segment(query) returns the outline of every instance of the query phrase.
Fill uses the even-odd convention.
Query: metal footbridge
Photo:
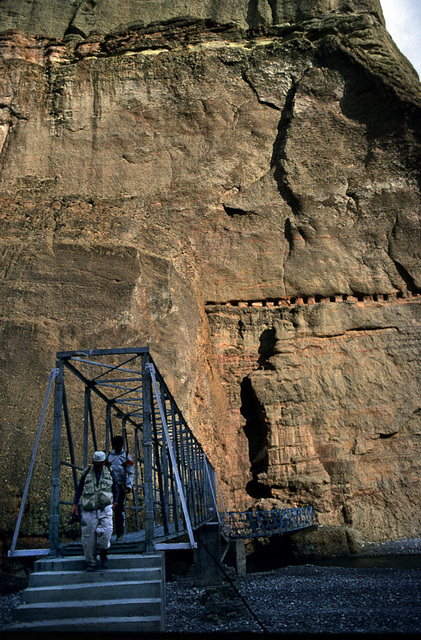
[[[9,556],[46,554],[46,550],[17,550],[16,545],[50,392],[54,383],[54,405],[49,532],[49,553],[57,554],[70,545],[68,534],[70,508],[81,471],[89,464],[95,450],[109,451],[113,435],[121,434],[134,461],[134,484],[126,502],[126,522],[127,538],[135,542],[141,550],[148,552],[170,548],[197,548],[194,531],[207,523],[219,523],[222,535],[228,539],[264,537],[303,529],[315,525],[312,507],[264,511],[226,512],[215,470],[185,420],[147,348],[121,348],[82,350],[57,353],[56,366],[51,372],[19,514]]]

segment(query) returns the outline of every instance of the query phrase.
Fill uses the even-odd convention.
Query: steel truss
[[[311,527],[316,525],[312,506],[266,511],[226,512],[216,474],[199,443],[191,431],[157,368],[147,348],[121,348],[70,351],[57,353],[56,367],[51,371],[42,413],[9,557],[24,555],[45,555],[45,549],[19,551],[15,549],[50,391],[55,380],[49,537],[50,553],[62,552],[66,545],[63,541],[68,532],[70,507],[81,471],[91,462],[95,450],[109,452],[113,435],[123,435],[126,451],[130,452],[134,465],[134,488],[126,502],[126,531],[148,552],[170,548],[197,548],[193,531],[206,523],[218,521],[225,539],[265,537]]]
[[[56,366],[54,419],[50,519],[50,546],[53,551],[59,548],[64,506],[66,518],[78,480],[78,473],[90,463],[94,450],[110,451],[113,435],[121,434],[134,461],[134,486],[126,508],[126,526],[129,531],[142,533],[146,551],[165,547],[164,541],[188,535],[188,547],[196,547],[192,530],[218,517],[215,486],[215,472],[200,445],[191,431],[146,348],[119,349],[58,352]],[[74,389],[70,400],[69,383],[65,378],[65,371],[83,384],[83,417],[78,417],[75,410],[78,405]],[[66,481],[63,469],[71,472],[72,482]],[[67,440],[68,453],[64,451],[63,440]],[[74,436],[75,425],[79,426],[79,434]]]

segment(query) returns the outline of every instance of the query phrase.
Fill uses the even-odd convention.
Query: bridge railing
[[[198,441],[188,426],[162,377],[151,361],[146,367],[150,375],[152,386],[151,416],[153,451],[153,473],[154,519],[155,525],[162,525],[162,539],[181,535],[179,534],[186,530],[194,547],[192,530],[202,524],[218,517],[215,489],[215,472]]]
[[[316,524],[312,505],[307,507],[288,508],[277,510],[264,511],[252,510],[243,512],[235,511],[230,511],[225,514],[223,521],[223,531],[227,537],[234,539],[265,537],[295,531],[313,526]]]

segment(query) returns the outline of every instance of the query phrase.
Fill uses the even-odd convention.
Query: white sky
[[[421,78],[421,0],[381,0],[381,4],[386,22],[386,26],[389,33],[400,50],[410,61]]]

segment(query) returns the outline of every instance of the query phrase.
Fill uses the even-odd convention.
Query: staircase
[[[141,555],[137,554],[110,554],[108,569],[101,569],[99,563],[96,572],[90,573],[85,571],[86,564],[83,556],[49,558],[36,561],[34,572],[30,575],[28,587],[23,593],[22,603],[15,609],[14,622],[6,627],[6,631],[47,631],[142,632],[165,632],[165,565],[164,554]]]

